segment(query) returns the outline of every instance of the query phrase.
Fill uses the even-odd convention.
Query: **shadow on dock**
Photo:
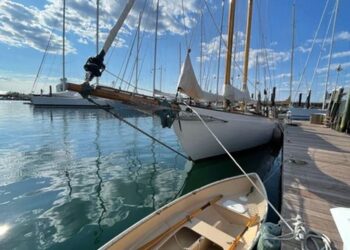
[[[327,128],[322,127],[318,125],[313,125],[306,123],[300,123],[300,126],[288,126],[285,131],[284,151],[283,182],[283,204],[282,212],[285,218],[290,218],[294,217],[298,214],[302,217],[308,228],[324,233],[332,239],[335,248],[341,249],[342,243],[329,209],[336,207],[350,207],[350,170],[350,137]]]

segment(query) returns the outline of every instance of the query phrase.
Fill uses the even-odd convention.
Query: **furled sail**
[[[187,95],[195,100],[202,101],[218,101],[218,96],[214,94],[204,91],[203,91],[199,85],[194,72],[189,53],[187,53],[185,61],[183,65],[182,66],[180,76],[178,82],[178,91]]]
[[[236,101],[246,101],[246,102],[251,100],[250,97],[249,91],[248,90],[242,91],[229,84],[225,84],[224,87],[224,98],[232,102]]]

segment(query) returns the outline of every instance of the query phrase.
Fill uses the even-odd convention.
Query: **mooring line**
[[[294,232],[293,228],[289,225],[289,224],[283,217],[269,200],[267,196],[263,193],[255,183],[248,175],[245,171],[236,160],[230,153],[209,127],[195,109],[191,108],[188,104],[184,103],[183,104],[193,111],[193,113],[197,115],[200,120],[206,128],[214,138],[217,142],[223,149],[226,153],[240,170],[248,179],[254,187],[255,187],[262,197],[264,197],[269,205],[272,209],[285,224],[291,232]]]
[[[170,146],[159,140],[146,132],[139,128],[135,125],[129,122],[118,114],[111,111],[107,108],[94,101],[92,98],[88,97],[86,97],[87,100],[110,114],[116,118],[120,120],[146,136],[160,144],[168,149],[181,156],[187,160],[191,160],[191,159],[182,153],[178,151]]]

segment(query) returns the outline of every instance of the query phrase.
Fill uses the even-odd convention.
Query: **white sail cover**
[[[225,84],[224,87],[224,98],[232,102],[237,101],[246,101],[246,102],[251,100],[250,97],[249,91],[248,90],[242,91],[229,84]]]
[[[180,76],[178,82],[178,91],[187,95],[195,100],[210,101],[216,101],[218,100],[218,96],[214,94],[204,91],[203,91],[199,85],[194,72],[189,54],[188,52],[184,63],[182,66]],[[219,100],[222,99],[219,96]]]

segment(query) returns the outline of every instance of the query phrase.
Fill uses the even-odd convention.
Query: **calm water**
[[[239,174],[238,170],[224,157],[193,164],[172,152],[100,110],[80,109],[36,109],[21,102],[1,101],[0,106],[0,249],[79,249],[96,249],[134,223],[178,196],[213,181]],[[269,195],[273,201],[278,203],[281,158],[270,146],[235,155],[239,162],[249,171],[256,171],[265,181]],[[150,117],[130,117],[128,120],[179,151],[181,148],[172,129],[162,129],[158,119]]]

